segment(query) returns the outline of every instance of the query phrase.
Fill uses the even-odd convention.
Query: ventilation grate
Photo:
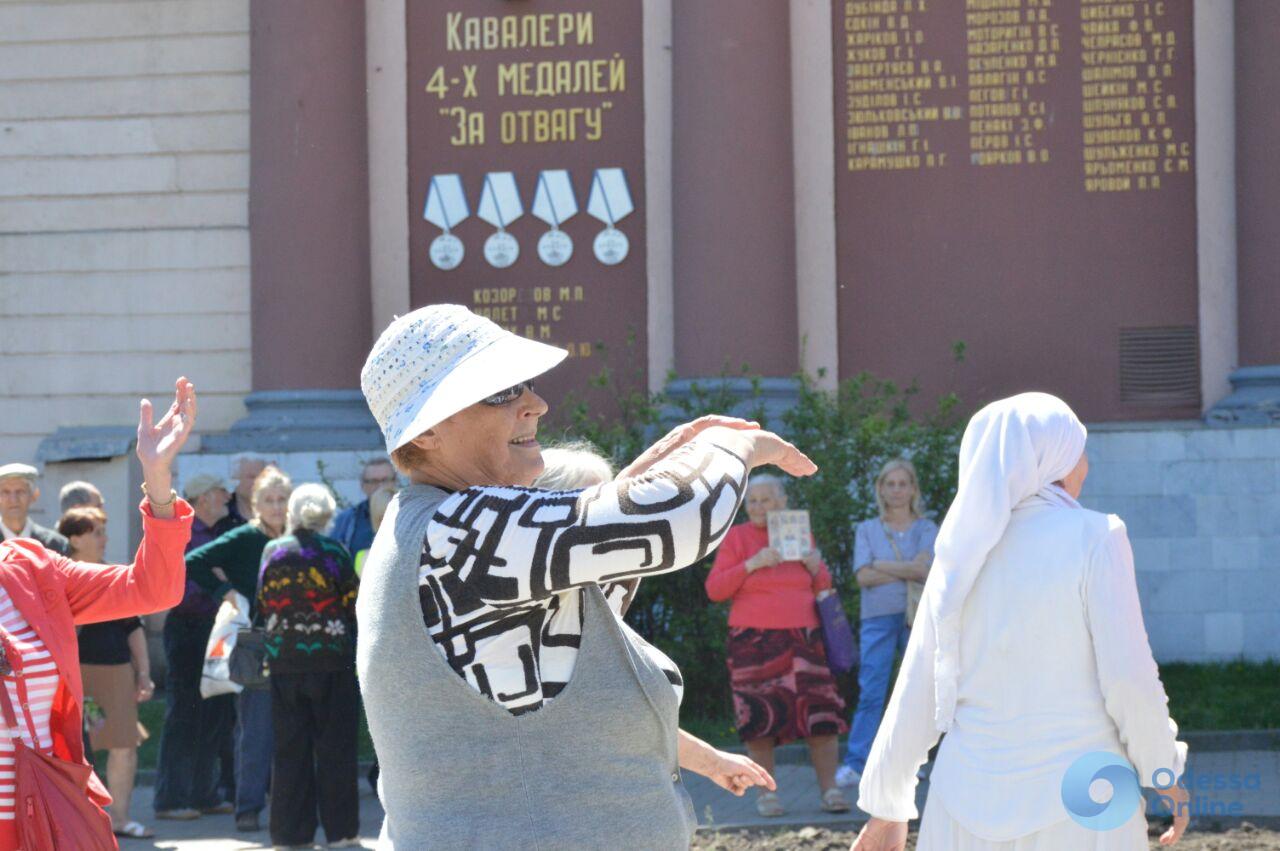
[[[1120,328],[1120,384],[1121,400],[1128,403],[1199,406],[1201,400],[1198,337],[1196,326],[1172,326],[1168,327]]]

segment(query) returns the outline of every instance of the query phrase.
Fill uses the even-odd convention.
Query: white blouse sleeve
[[[921,614],[914,623],[901,667],[886,711],[873,744],[859,787],[858,807],[872,816],[891,821],[908,821],[919,817],[915,801],[918,780],[916,774],[941,736],[935,725],[934,661],[936,640],[932,619],[926,616],[922,605]]]
[[[688,444],[640,476],[575,491],[556,492],[519,488],[472,488],[455,494],[440,505],[428,528],[424,572],[448,565],[449,582],[459,582],[486,604],[497,606],[522,605],[575,587],[673,571],[695,563],[714,550],[732,525],[743,495],[748,468],[740,456],[712,442],[698,440]]]
[[[1175,739],[1179,728],[1168,713],[1168,701],[1149,645],[1136,585],[1133,555],[1124,524],[1118,517],[1109,516],[1110,527],[1105,538],[1095,547],[1085,573],[1084,595],[1085,613],[1092,636],[1099,681],[1107,712],[1114,721],[1129,762],[1136,768],[1142,786],[1167,785],[1167,778],[1162,775],[1153,782],[1153,774],[1160,769],[1171,769],[1176,777],[1183,775],[1188,745]]]

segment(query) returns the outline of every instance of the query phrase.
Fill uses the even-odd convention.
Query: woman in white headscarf
[[[860,785],[859,807],[872,816],[853,847],[854,851],[894,851],[905,847],[908,820],[916,818],[916,773],[942,732],[948,733],[935,760],[917,851],[1070,851],[1148,848],[1146,822],[1137,792],[1124,797],[1117,782],[1113,812],[1096,815],[1091,828],[1076,820],[1063,802],[1068,768],[1087,753],[1107,752],[1129,763],[1141,785],[1157,787],[1175,806],[1184,804],[1187,792],[1170,781],[1181,776],[1186,758],[1147,639],[1135,584],[1132,552],[1121,519],[1084,509],[1076,502],[1088,472],[1085,429],[1064,401],[1043,393],[1029,393],[992,403],[973,417],[961,442],[959,491],[941,529],[916,628]],[[1176,843],[1189,819],[1182,805],[1160,843]],[[1109,810],[1095,801],[1083,809]],[[1076,799],[1076,816],[1088,822]]]

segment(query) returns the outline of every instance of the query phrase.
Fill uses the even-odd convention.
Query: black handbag
[[[263,629],[257,626],[238,630],[237,639],[229,657],[229,679],[247,689],[255,689],[259,690],[267,688],[269,679],[266,648],[266,635]]]

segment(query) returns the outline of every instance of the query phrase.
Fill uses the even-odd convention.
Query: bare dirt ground
[[[847,851],[857,832],[807,827],[798,829],[768,831],[764,830],[703,832],[697,834],[691,847],[697,851],[760,851],[777,849],[791,851]],[[1265,829],[1244,821],[1240,826],[1218,830],[1200,830],[1193,826],[1173,848],[1183,851],[1280,851],[1280,830]],[[1151,829],[1151,849],[1163,848],[1155,840],[1166,827],[1153,822]],[[917,834],[913,830],[908,840],[907,849],[913,851]]]

